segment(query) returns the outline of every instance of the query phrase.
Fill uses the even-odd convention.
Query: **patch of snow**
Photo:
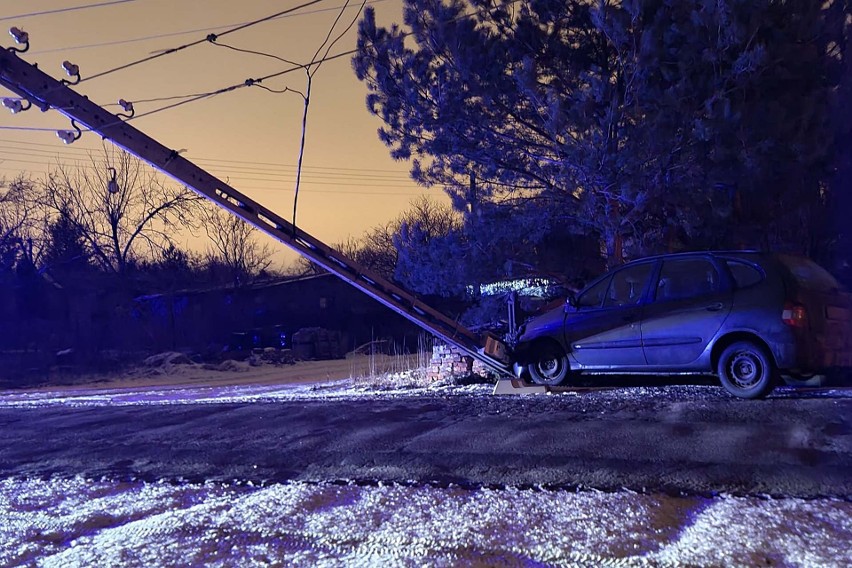
[[[69,406],[73,407],[196,404],[218,404],[304,400],[354,400],[428,396],[491,396],[493,384],[450,385],[438,382],[423,387],[403,372],[398,377],[378,383],[359,379],[345,379],[320,383],[203,385],[178,387],[72,388],[26,392],[0,391],[0,408],[19,407]],[[548,393],[544,396],[563,397],[592,396],[600,402],[684,400],[697,401],[708,399],[731,398],[720,387],[698,386],[670,386],[642,387],[611,387],[579,393],[570,391],[556,394]],[[827,389],[800,391],[794,388],[778,388],[770,398],[796,398],[801,396],[837,399],[852,399],[852,389]],[[504,396],[534,398],[543,396],[539,394],[513,394]]]
[[[488,395],[494,388],[490,385],[411,387],[388,388],[378,391],[370,385],[347,379],[341,381],[316,384],[276,385],[241,385],[168,388],[78,389],[0,394],[0,407],[29,407],[62,406],[86,407],[93,406],[126,406],[182,404],[210,404],[281,401],[307,399],[389,398],[433,394],[437,392],[448,395]]]
[[[852,503],[830,500],[676,497],[619,492],[587,492],[418,486],[290,483],[265,486],[95,481],[76,478],[63,480],[9,479],[0,481],[0,565],[36,565],[52,567],[186,565],[225,566],[439,566],[462,565],[497,566],[679,566],[765,565],[852,566]]]

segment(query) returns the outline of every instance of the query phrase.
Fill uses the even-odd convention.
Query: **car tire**
[[[536,349],[533,353],[533,360],[528,364],[528,369],[532,382],[539,385],[554,386],[562,384],[566,381],[570,372],[570,366],[567,355],[564,350],[557,346],[552,344],[545,344]]]
[[[763,347],[748,341],[738,341],[725,348],[719,359],[717,370],[722,385],[729,393],[739,398],[752,399],[765,397],[775,386],[775,377],[776,373],[772,359]]]

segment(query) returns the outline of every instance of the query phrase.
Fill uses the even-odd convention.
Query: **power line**
[[[295,173],[294,169],[284,170],[259,169],[243,166],[225,166],[201,159],[197,159],[193,162],[208,169],[217,171],[234,178],[246,179],[241,176],[265,176],[264,181],[276,181],[280,179],[290,179]],[[372,181],[378,183],[405,183],[413,181],[405,175],[389,175],[332,171],[317,171],[310,169],[307,173],[313,179],[322,179],[329,180],[339,183],[347,183],[351,181]],[[4,157],[0,158],[0,162],[5,161],[28,163],[36,163],[20,159],[19,157],[49,160],[61,157],[56,153],[29,154],[11,151],[4,147],[0,147],[4,153]],[[76,163],[89,163],[88,156],[77,155],[62,157],[62,162],[69,161]]]
[[[359,49],[354,49],[329,56],[325,56],[308,64],[295,65],[284,70],[257,78],[250,78],[240,83],[221,88],[217,90],[195,95],[177,96],[172,98],[184,98],[185,100],[136,115],[128,120],[132,120],[155,114],[204,99],[210,98],[246,87],[257,86],[266,88],[258,84],[267,80],[276,78],[318,64],[348,56],[357,53]],[[453,21],[475,16],[483,12],[489,8],[483,8],[476,11],[458,16]],[[405,38],[415,33],[411,31],[400,35]],[[515,4],[520,0],[513,0],[507,4]],[[265,53],[257,53],[261,55],[276,57]]]
[[[311,186],[309,194],[331,194],[340,196],[363,195],[392,197],[399,196],[415,196],[417,191],[423,192],[428,190],[421,188],[410,189],[396,186],[377,186],[373,184],[343,184],[328,182],[320,182],[309,179],[304,182]],[[234,181],[230,182],[242,191],[270,192],[288,194],[292,191],[291,187],[276,186],[272,187],[266,186],[248,186]],[[387,191],[377,191],[345,189],[318,189],[314,186],[328,186],[331,185],[338,187],[365,187],[377,189],[387,188]],[[45,170],[37,170],[31,169],[24,172],[30,174],[37,174],[48,175],[52,172]],[[18,170],[0,165],[0,171],[4,170],[13,173],[22,173]],[[241,178],[247,181],[258,181],[247,178]],[[43,164],[40,162],[31,162],[35,164]]]
[[[323,170],[331,170],[352,171],[357,172],[361,171],[368,172],[377,172],[400,173],[396,170],[384,169],[356,168],[335,167],[329,166],[305,166],[306,170],[316,169]],[[266,165],[290,167],[295,168],[295,165],[281,164],[269,162],[260,162],[244,161],[221,159],[217,159],[215,160],[208,160],[217,162],[243,164]],[[199,160],[206,160],[205,158],[199,158]]]
[[[57,52],[66,52],[78,50],[136,43],[158,39],[187,35],[195,33],[210,32],[226,27],[236,26],[245,24],[247,22],[239,22],[235,23],[223,24],[213,27],[198,28],[132,38],[96,43],[56,48],[38,50],[29,52],[35,55]],[[310,10],[292,14],[281,15],[273,19],[304,16],[342,9],[343,5],[333,7]],[[377,4],[388,0],[368,0],[367,4]]]
[[[37,127],[15,126],[0,126],[0,130],[5,130],[28,131],[50,131],[54,132],[58,129],[44,128]]]
[[[323,61],[317,61],[317,56],[321,53],[323,48],[326,48],[323,57],[327,57],[329,53],[336,43],[352,28],[363,11],[366,4],[366,0],[362,0],[358,12],[355,17],[343,31],[330,43],[328,43],[336,26],[343,14],[343,10],[341,10],[331,27],[323,43],[317,50],[311,61],[312,65],[316,65],[311,72],[312,75],[316,73],[322,65]],[[347,0],[346,7],[349,5],[349,0]]]
[[[383,196],[387,197],[396,196],[405,196],[412,197],[415,195],[410,191],[403,190],[392,192],[364,191],[339,191],[315,189],[312,187],[309,192],[309,196],[316,193],[323,194],[350,195],[360,195]],[[242,187],[243,190],[262,191],[270,191],[277,192],[284,191],[291,192],[293,188],[273,188],[251,187]],[[318,185],[318,183],[309,181],[308,184],[312,185]]]
[[[70,146],[4,139],[0,139],[0,143],[33,146],[49,149],[61,148],[65,152],[74,152],[87,154],[92,151],[98,151],[101,149],[95,148],[86,148],[80,147],[75,144]],[[273,162],[264,162],[198,157],[192,161],[217,164],[241,164],[257,166],[270,166],[284,168],[295,168],[295,164],[288,164]],[[367,172],[386,173],[404,175],[397,170],[385,169],[361,168],[352,168],[328,166],[305,166],[305,170],[341,171],[342,172]],[[48,152],[50,150],[41,150],[36,148],[32,151]],[[224,167],[233,167],[231,166],[221,166]]]
[[[400,183],[410,183],[412,180],[406,176],[377,174],[370,170],[362,170],[357,172],[345,171],[334,171],[316,170],[316,168],[305,168],[310,179],[315,182],[319,180],[329,180],[326,184],[351,185],[363,185],[356,182],[369,181],[373,187],[398,187]],[[199,159],[195,162],[212,170],[217,170],[234,179],[265,181],[276,183],[290,181],[295,174],[294,167],[279,169],[259,168],[247,166],[234,166],[217,164],[213,161]],[[3,156],[0,162],[36,164],[44,164],[54,160],[78,166],[82,164],[92,165],[93,154],[62,156],[49,150],[33,149],[29,152],[21,151],[17,148],[0,145]],[[95,163],[101,161],[95,156]],[[30,160],[22,158],[32,158],[39,161]]]
[[[234,91],[241,88],[254,86],[263,87],[257,84],[266,80],[276,78],[305,68],[309,65],[297,65],[282,71],[274,73],[258,78],[250,78],[241,83],[232,85],[213,91],[193,96],[189,96],[183,101],[152,110],[144,113],[138,114],[131,118],[127,119],[128,121],[148,116],[201,100],[214,97],[222,94]],[[325,57],[313,62],[312,64],[322,63],[338,59],[356,53],[358,49],[354,49],[331,56]]]
[[[203,93],[193,93],[189,94],[168,96],[147,99],[135,100],[133,101],[134,105],[137,104],[142,104],[154,102],[163,102],[173,100],[190,98],[195,97],[200,97],[206,95]],[[105,107],[116,106],[120,106],[119,103],[110,103],[110,104],[101,105]]]
[[[226,48],[241,53],[256,55],[272,58],[287,64],[292,65],[300,66],[300,64],[294,62],[276,55],[260,51],[253,50],[234,47],[234,46],[213,41],[212,44],[218,47]]]
[[[311,184],[360,187],[389,188],[400,188],[400,183],[412,181],[404,179],[376,178],[368,176],[359,176],[339,177],[343,174],[332,175],[312,174],[308,173],[307,178]],[[232,180],[259,181],[280,184],[285,184],[294,181],[294,173],[273,174],[261,172],[235,172],[228,170],[232,175],[226,176]],[[16,157],[7,157],[0,160],[0,164],[8,162],[12,163],[42,165],[49,165],[54,156],[23,155],[36,160],[29,160]],[[62,163],[78,167],[92,164],[83,157],[63,158]],[[49,173],[42,170],[38,171],[42,173]],[[15,168],[4,168],[11,170]]]
[[[295,65],[287,69],[258,78],[250,78],[240,83],[221,88],[217,90],[205,93],[169,96],[156,99],[147,99],[149,101],[185,99],[178,102],[127,118],[128,121],[148,116],[201,100],[213,97],[245,87],[256,86],[267,88],[259,84],[266,80],[277,78],[312,65],[320,64],[357,53],[358,49],[353,49],[330,56],[327,55],[309,64]],[[139,64],[169,54],[206,42],[211,40],[207,38],[164,51],[158,54],[105,71],[83,79],[79,83],[101,77]],[[318,3],[323,0],[312,0],[298,6],[239,26],[220,33],[215,37],[220,37],[275,18],[284,16],[302,8]],[[488,9],[484,8],[474,12],[463,14],[453,20],[458,20],[476,15]],[[414,31],[405,33],[401,37],[413,36]],[[514,4],[520,0],[513,0],[508,4]]]
[[[82,79],[79,83],[92,80],[122,70],[192,47],[209,41],[209,36],[199,40],[173,48],[168,49],[161,52],[96,74]],[[219,37],[230,34],[284,15],[292,13],[306,7],[319,3],[324,0],[309,0],[309,1],[292,8],[287,9],[265,17],[242,24],[224,31],[215,36]]]
[[[409,183],[414,181],[407,175],[391,170],[360,168],[345,168],[325,166],[305,166],[304,169],[308,175],[311,184],[344,186],[397,187],[399,183]],[[221,176],[236,180],[243,180],[287,183],[292,181],[296,166],[276,163],[194,158],[192,162],[206,167],[211,173],[220,172]],[[41,146],[47,148],[60,148],[69,153],[77,152],[77,156],[62,156],[63,160],[78,166],[91,163],[90,154],[94,149],[79,148],[4,140],[0,139],[0,150],[5,155],[19,156],[48,159],[61,157],[57,152],[39,148],[29,149],[37,154],[19,151],[21,148],[5,146],[3,142]],[[500,182],[495,180],[481,180],[493,185],[518,189],[536,189],[536,187],[519,186]],[[6,157],[0,160],[16,163],[41,164],[45,162]],[[355,183],[369,180],[369,184]],[[247,176],[267,176],[265,177],[245,177]],[[324,182],[317,180],[330,180]]]
[[[276,78],[311,65],[321,64],[326,61],[335,60],[356,53],[357,48],[330,56],[328,55],[307,65],[295,65],[287,69],[255,79],[248,79],[241,83],[222,88],[208,93],[164,97],[148,100],[163,100],[186,99],[179,102],[125,119],[128,121],[147,116],[186,104],[236,90],[243,87],[254,86],[267,79]],[[294,8],[227,30],[219,35],[225,35],[294,11],[321,1],[322,0],[313,0]],[[96,78],[137,64],[179,50],[210,40],[207,38],[202,40],[164,52],[160,54],[107,71],[88,78],[90,79]],[[41,129],[22,127],[0,127],[0,129],[19,130],[38,130],[49,131],[53,129]],[[458,16],[455,20],[471,17],[483,12],[486,8]],[[413,35],[413,31],[402,34],[402,38]],[[513,0],[510,4],[515,4],[519,0]]]
[[[12,16],[0,17],[0,21],[5,21],[24,18],[53,14],[107,6],[117,4],[132,2],[137,0],[112,0],[108,1],[72,7],[54,9]]]

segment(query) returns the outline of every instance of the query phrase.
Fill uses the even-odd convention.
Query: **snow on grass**
[[[208,404],[266,402],[311,399],[388,398],[439,393],[446,395],[487,395],[493,391],[493,385],[479,384],[463,386],[436,385],[432,387],[406,387],[378,390],[370,385],[351,380],[342,380],[337,382],[303,385],[255,385],[209,386],[171,388],[126,388],[118,389],[90,388],[18,393],[10,392],[0,393],[0,407],[35,407],[58,406],[88,407],[95,406],[125,406],[191,404]]]
[[[386,381],[357,379],[350,379],[308,384],[252,384],[184,386],[180,387],[146,386],[116,388],[92,387],[62,388],[40,391],[0,391],[0,408],[15,408],[60,406],[71,407],[218,404],[268,402],[303,400],[342,400],[387,399],[422,396],[490,396],[494,389],[494,384],[451,385],[444,383],[436,383],[424,386],[407,380],[407,375],[401,374],[402,379],[392,377]],[[660,400],[666,398],[692,399],[730,397],[719,387],[696,385],[647,387],[640,386],[607,388],[597,391],[596,396],[601,399],[635,400],[644,399]],[[780,386],[769,396],[773,399],[796,398],[802,396],[813,398],[845,399],[852,398],[852,388],[838,388],[811,390]],[[563,398],[583,396],[577,392],[568,391],[556,395]],[[506,396],[543,396],[535,394],[511,394]]]
[[[391,485],[382,487],[294,482],[260,487],[208,484],[178,484],[73,480],[0,480],[0,565],[75,566],[271,566],[684,566],[763,565],[852,566],[852,503],[834,500],[674,497],[623,492],[613,493]]]

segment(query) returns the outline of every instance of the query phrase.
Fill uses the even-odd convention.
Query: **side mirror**
[[[565,307],[567,311],[568,308],[577,308],[577,299],[573,294],[569,294],[566,299]]]

